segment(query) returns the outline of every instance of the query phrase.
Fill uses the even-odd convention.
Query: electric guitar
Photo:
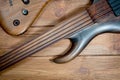
[[[80,54],[82,51],[94,37],[100,34],[105,33],[120,33],[120,0],[94,0],[92,5],[88,8],[83,11],[77,15],[74,16],[56,25],[56,27],[49,31],[28,42],[23,45],[22,45],[0,57],[0,71],[1,71],[14,64],[18,62],[44,48],[62,39],[70,39],[71,43],[72,41],[72,46],[70,50],[64,55],[62,56],[56,57],[53,61],[57,63],[64,63],[70,61]],[[2,20],[2,19],[4,20],[0,22],[4,28],[4,30],[11,34],[17,35],[22,33],[13,28],[12,29],[8,28],[12,26],[16,26],[21,27],[21,25],[26,26],[27,25],[21,24],[19,21],[15,22],[15,25],[14,24],[14,21],[11,20],[7,22],[6,19],[8,19],[4,16],[5,17],[0,19]],[[1,9],[0,16],[3,16]],[[23,32],[28,28],[28,25],[27,28],[25,28]],[[3,2],[5,5],[5,2],[4,1],[0,1]],[[24,11],[21,13],[24,14]],[[19,25],[16,25],[18,24],[19,22]],[[36,0],[38,1],[40,0]],[[11,25],[9,25],[10,23]],[[22,30],[21,28],[20,30]],[[25,12],[26,14],[26,11]]]

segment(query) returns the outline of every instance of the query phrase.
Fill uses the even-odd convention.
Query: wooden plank
[[[43,12],[36,21],[33,25],[33,27],[29,28],[27,32],[23,35],[15,37],[16,36],[11,36],[7,34],[1,29],[0,30],[0,55],[2,55],[6,52],[24,43],[29,40],[35,36],[38,36],[36,35],[41,34],[52,28],[51,26],[56,24],[62,20],[63,20],[71,15],[72,15],[79,11],[80,9],[80,7],[82,7],[89,3],[89,1],[87,0],[83,1],[79,0],[67,0],[69,1],[63,0],[52,0],[44,10]],[[120,40],[119,36],[120,36],[119,34],[103,34],[94,39],[87,47],[81,55],[119,55],[120,48],[120,44],[119,40]],[[32,56],[44,56],[61,55],[66,49],[67,51],[70,46],[70,42],[67,40],[63,40],[41,51],[34,55]],[[56,14],[62,9],[63,9],[63,14],[62,12],[60,16],[56,16]],[[45,27],[46,26],[48,27]]]
[[[120,60],[120,56],[80,56],[82,57],[78,57],[74,60],[68,63],[64,64],[56,64],[52,62],[51,62],[48,60],[52,58],[50,57],[30,57],[19,63],[10,68],[5,71],[1,73],[0,80],[119,80],[120,78]]]

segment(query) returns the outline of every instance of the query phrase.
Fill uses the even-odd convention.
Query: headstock
[[[8,33],[14,35],[18,35],[24,33],[32,23],[38,15],[40,12],[40,11],[42,8],[49,0],[0,0],[0,24],[3,29]]]

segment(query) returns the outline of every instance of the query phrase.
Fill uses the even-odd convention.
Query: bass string
[[[1,69],[11,65],[12,64],[18,62],[18,61],[23,59],[28,56],[32,54],[30,53],[34,53],[35,51],[34,49],[33,51],[29,53],[24,55],[25,56],[20,56],[14,60],[10,62],[9,62],[6,64],[0,67]],[[36,48],[36,51],[40,49],[38,48],[44,48],[46,46],[50,45],[50,43],[52,43],[60,39],[61,38],[65,37],[65,34],[64,36],[57,38],[56,38],[52,40],[50,41],[52,42],[47,43],[41,47]],[[74,29],[76,30],[73,30],[66,34],[67,35],[73,32],[78,30],[79,28],[80,30],[80,27],[77,27],[80,26],[79,24],[78,26],[76,26],[77,28]],[[88,23],[83,25],[82,27],[86,26],[90,24],[92,25],[93,23],[94,22],[90,21]]]
[[[61,36],[62,35],[67,34],[65,33],[69,31],[74,29],[73,28],[72,26],[71,29],[65,31],[65,29],[63,33],[62,33],[58,35],[53,36],[51,39],[44,41],[41,43],[37,44],[37,46],[33,46],[32,48],[26,50],[20,54],[20,55],[28,53],[33,50],[37,48],[38,46],[42,46],[48,42],[52,39],[52,40],[59,37],[59,35]],[[75,26],[80,25],[85,23],[83,21],[81,24],[77,22],[79,24],[75,24],[77,25]],[[84,21],[89,21],[91,19],[87,19]],[[17,55],[16,57],[18,57]],[[74,25],[74,24],[73,23],[73,25]],[[12,57],[12,59],[13,59],[13,58]],[[2,62],[3,62],[3,61],[2,60]],[[5,61],[4,60],[4,62],[5,62]]]
[[[80,20],[83,20],[84,17],[82,19],[80,18]],[[38,41],[40,43],[40,41]],[[43,43],[44,41],[42,41]],[[19,52],[20,54],[21,52]],[[32,47],[34,47],[32,46]],[[29,49],[30,49],[31,47]],[[4,60],[6,60],[4,59]],[[69,27],[69,26],[68,26]],[[69,28],[68,28],[69,29]],[[38,44],[38,43],[37,43]],[[2,62],[2,61],[1,62]]]
[[[82,16],[87,13],[82,13],[80,16],[76,16],[75,18],[72,19],[72,20],[71,19],[69,20],[67,22],[65,21],[66,23],[64,23],[61,25],[62,26],[62,28],[58,26],[58,27],[54,28],[48,32],[38,37],[35,39],[29,42],[27,44],[19,46],[18,48],[15,49],[8,53],[12,53],[13,52],[13,53],[21,50],[25,48],[28,46],[32,45],[33,43],[36,43],[38,41],[40,42],[40,41],[46,40],[44,38],[46,38],[46,36],[49,37],[50,35],[53,35],[55,31],[57,32],[57,30],[60,31],[64,30],[64,27],[66,24],[69,24],[71,22],[74,21],[75,19],[80,18]],[[4,59],[4,56],[6,56],[7,59],[8,55],[6,56],[6,54],[2,56],[0,59],[1,62],[1,59]],[[18,50],[18,49],[20,49]],[[10,54],[9,55],[10,55]],[[12,55],[12,54],[11,55]]]

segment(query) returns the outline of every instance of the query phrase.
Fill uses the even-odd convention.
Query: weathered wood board
[[[76,59],[68,63],[64,64],[56,64],[50,61],[49,60],[54,58],[55,56],[63,54],[66,49],[67,51],[70,45],[71,45],[69,40],[65,39],[58,42],[40,51],[28,58],[22,61],[2,72],[0,72],[0,80],[120,80],[120,34],[112,34],[106,33],[108,34],[104,34],[100,35],[94,39]],[[39,34],[39,35],[54,27],[54,25],[60,22],[70,16],[75,14],[81,10],[81,7],[85,7],[85,5],[88,5],[89,1],[90,0],[52,0],[46,7],[33,25],[33,27],[30,27],[28,31],[24,34],[18,37],[7,35],[0,27],[0,55],[2,55],[6,52],[18,46],[31,39]]]

